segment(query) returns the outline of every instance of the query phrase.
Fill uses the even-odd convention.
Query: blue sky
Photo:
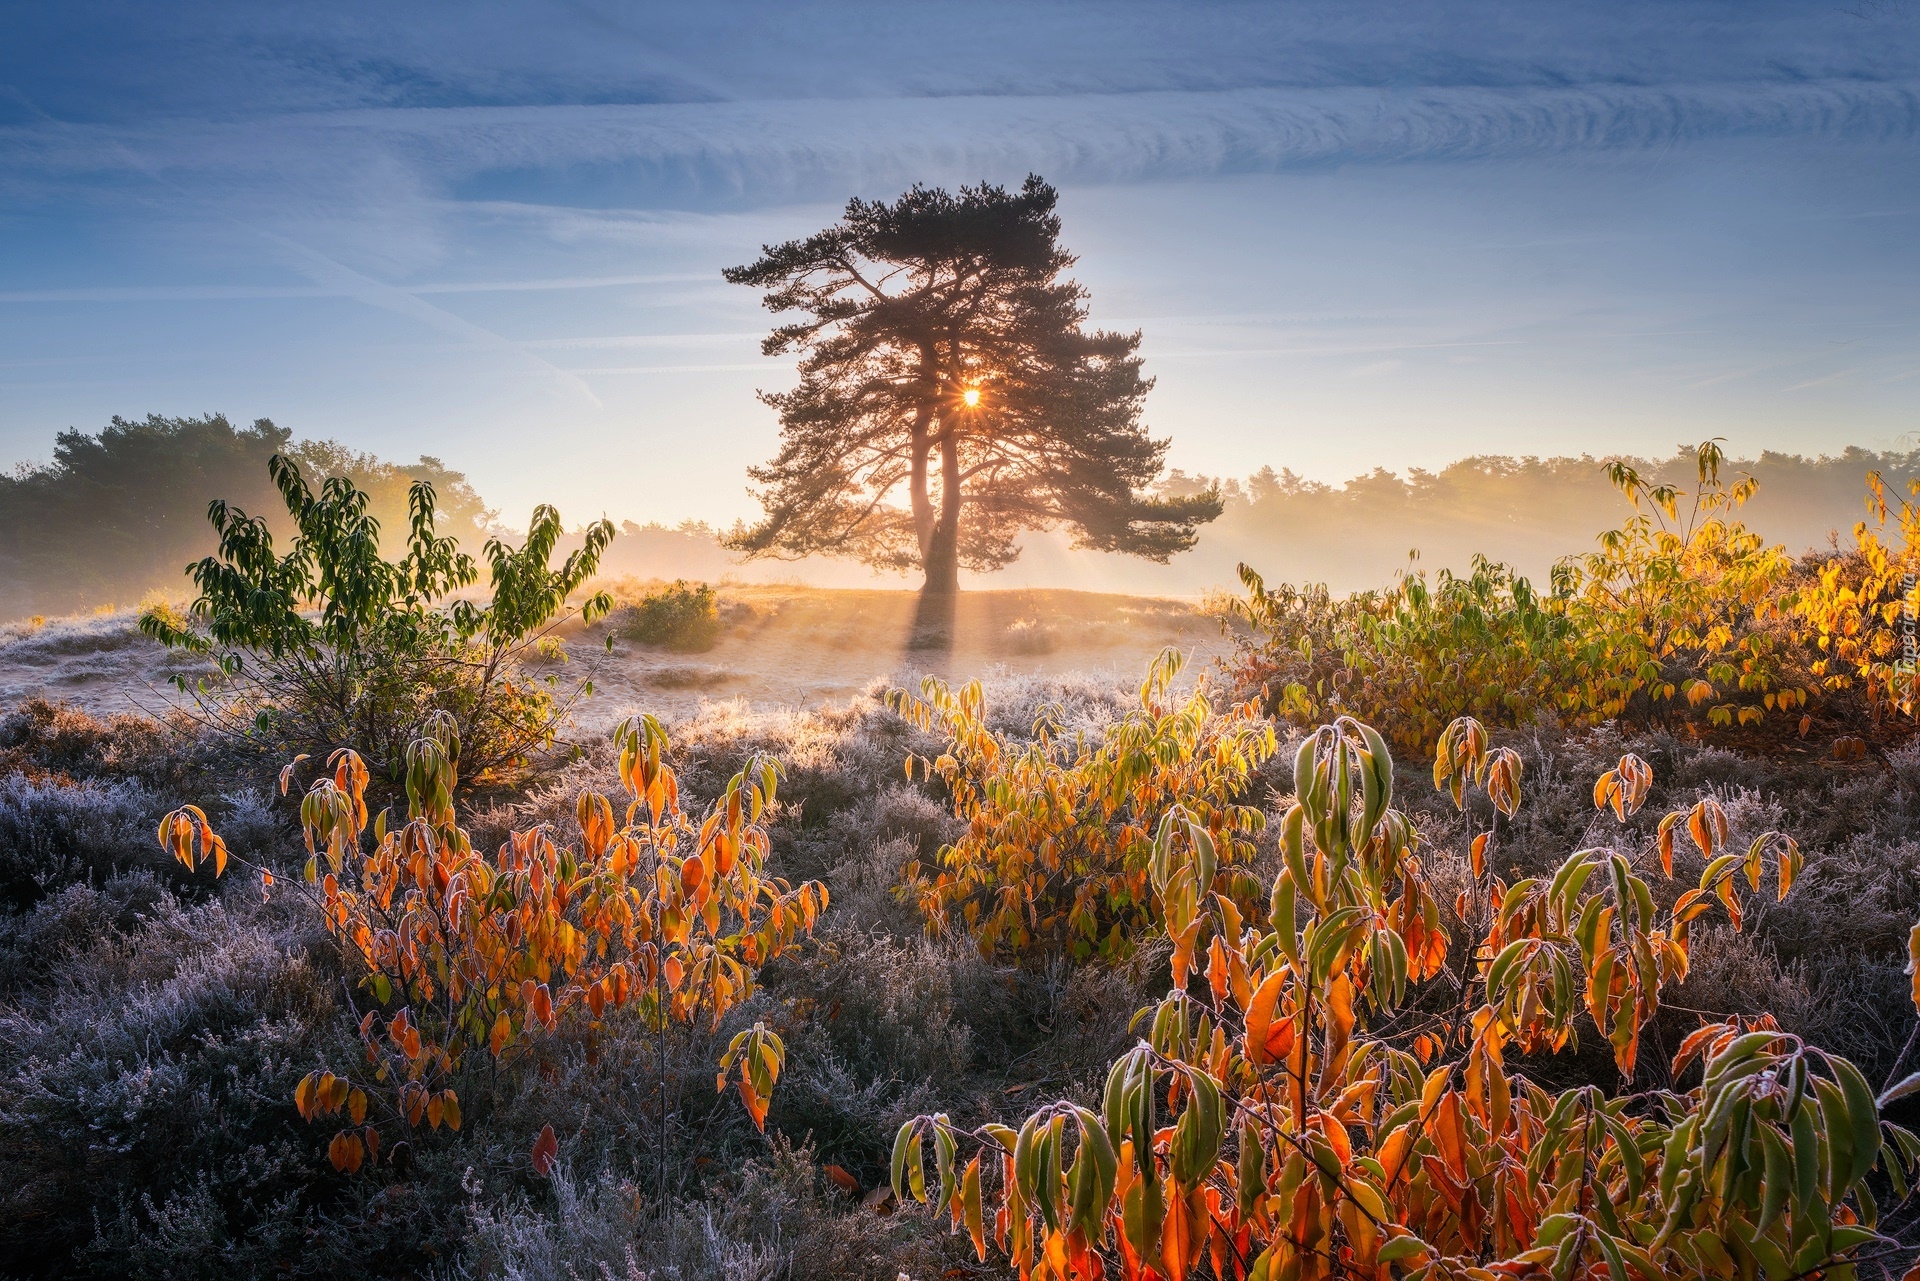
[[[1471,453],[1658,452],[1716,433],[1742,453],[1908,444],[1920,382],[1920,6],[1904,1],[1661,3],[944,4],[226,3],[6,4],[0,54],[0,464],[48,456],[54,432],[121,414],[227,412],[402,458],[431,452],[464,469],[511,518],[550,498],[570,517],[729,521],[752,511],[743,468],[773,452],[776,425],[753,391],[785,385],[788,370],[756,352],[769,317],[719,270],[830,221],[848,196],[1041,173],[1061,186],[1066,232],[1100,323],[1145,330],[1151,423],[1186,470],[1242,475],[1265,463],[1333,481],[1376,467],[1435,466]]]

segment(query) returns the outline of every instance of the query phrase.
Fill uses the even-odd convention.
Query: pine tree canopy
[[[1168,442],[1150,437],[1140,417],[1152,381],[1140,376],[1139,335],[1086,329],[1088,291],[1063,275],[1077,260],[1060,245],[1055,189],[1031,175],[1017,193],[988,184],[949,192],[917,186],[891,203],[853,199],[837,224],[806,238],[766,247],[759,262],[725,271],[726,280],[764,290],[768,310],[801,317],[778,327],[762,342],[765,355],[799,355],[799,385],[761,396],[781,417],[781,448],[771,462],[751,469],[766,516],[729,540],[749,555],[794,558],[820,553],[854,557],[881,568],[924,569],[929,593],[956,590],[958,569],[994,570],[1015,560],[1021,531],[1066,528],[1076,547],[1129,553],[1162,562],[1193,545],[1199,526],[1221,512],[1217,494],[1166,496],[1147,492],[1161,475]]]

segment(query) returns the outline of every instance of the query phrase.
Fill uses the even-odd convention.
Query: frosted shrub
[[[16,909],[30,906],[48,894],[74,884],[100,884],[117,872],[138,868],[165,869],[165,857],[153,847],[151,826],[162,807],[141,785],[125,782],[67,784],[53,779],[35,780],[19,773],[0,776],[0,901]]]

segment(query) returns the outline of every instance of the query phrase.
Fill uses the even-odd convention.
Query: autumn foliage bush
[[[1137,1015],[1140,1040],[1113,1066],[1098,1108],[1062,1100],[1011,1124],[957,1125],[943,1113],[915,1118],[898,1131],[891,1167],[895,1195],[933,1205],[988,1258],[991,1243],[1027,1278],[1185,1278],[1208,1266],[1219,1278],[1768,1277],[1850,1277],[1901,1248],[1878,1230],[1880,1197],[1906,1198],[1920,1140],[1880,1118],[1882,1105],[1920,1087],[1919,1073],[1877,1095],[1853,1063],[1805,1043],[1766,1017],[1705,1022],[1677,1047],[1671,1073],[1699,1068],[1698,1085],[1626,1093],[1589,1085],[1551,1093],[1513,1063],[1572,1045],[1582,1016],[1606,1039],[1623,1080],[1631,1080],[1663,988],[1685,977],[1694,923],[1718,910],[1736,931],[1768,872],[1785,899],[1802,862],[1797,843],[1776,831],[1729,849],[1726,813],[1710,799],[1661,819],[1651,848],[1596,846],[1571,853],[1550,876],[1505,883],[1484,860],[1490,830],[1473,836],[1470,880],[1453,909],[1474,931],[1468,955],[1452,959],[1415,827],[1393,806],[1393,765],[1382,737],[1345,717],[1301,742],[1269,901],[1249,914],[1236,903],[1214,835],[1176,800],[1164,807],[1151,842],[1152,919],[1176,941],[1169,994]],[[1491,747],[1479,723],[1462,719],[1443,732],[1434,780],[1460,804],[1476,786],[1507,816],[1521,799],[1519,757]],[[1647,800],[1653,771],[1630,754],[1597,780],[1592,802],[1623,821]],[[1677,842],[1690,841],[1706,861],[1696,884],[1662,906],[1643,869],[1671,870]],[[1450,990],[1436,1007],[1416,997],[1434,984]]]
[[[1118,957],[1129,951],[1150,929],[1152,828],[1158,814],[1176,804],[1204,831],[1227,871],[1220,891],[1249,906],[1259,889],[1238,867],[1252,859],[1265,814],[1248,797],[1251,775],[1277,750],[1274,728],[1248,703],[1217,715],[1204,689],[1176,702],[1171,689],[1183,661],[1169,649],[1153,663],[1133,709],[1098,736],[1061,733],[1059,709],[1041,707],[1026,741],[1016,741],[987,724],[982,687],[974,682],[957,691],[929,677],[919,698],[897,691],[891,701],[912,723],[944,733],[949,745],[937,758],[909,758],[907,772],[939,777],[952,794],[955,816],[968,825],[960,839],[909,868],[900,892],[918,903],[936,933],[952,921],[970,932],[985,953]],[[1191,949],[1192,939],[1168,923],[1176,949]]]
[[[1719,443],[1708,440],[1695,449],[1696,482],[1691,489],[1651,483],[1623,462],[1608,466],[1609,478],[1632,503],[1633,515],[1599,537],[1595,551],[1559,560],[1544,591],[1506,566],[1476,556],[1469,573],[1405,574],[1390,588],[1337,597],[1321,586],[1269,585],[1251,568],[1240,567],[1247,595],[1229,603],[1229,614],[1248,628],[1231,667],[1238,688],[1298,725],[1345,713],[1378,725],[1403,749],[1427,750],[1452,718],[1471,715],[1495,726],[1524,727],[1547,715],[1578,727],[1622,717],[1640,723],[1746,726],[1772,715],[1801,716],[1817,698],[1827,712],[1875,723],[1912,703],[1914,673],[1901,667],[1900,614],[1920,562],[1920,514],[1904,501],[1897,510],[1900,544],[1882,541],[1888,509],[1878,477],[1870,477],[1869,522],[1856,525],[1853,548],[1799,563],[1742,525],[1737,513],[1757,487],[1752,477],[1724,480]]]
[[[582,849],[563,848],[542,827],[516,833],[492,856],[476,851],[453,810],[460,744],[449,716],[409,748],[406,761],[407,820],[390,830],[385,810],[372,822],[372,851],[365,849],[367,767],[351,749],[338,750],[301,800],[307,895],[358,979],[353,1008],[362,1061],[307,1073],[293,1093],[301,1117],[336,1127],[327,1156],[347,1173],[379,1160],[382,1146],[463,1123],[461,1099],[450,1083],[468,1058],[484,1054],[507,1070],[526,1063],[536,1042],[564,1032],[591,1044],[604,1021],[630,1006],[648,1028],[701,1021],[717,1030],[728,1011],[752,994],[755,970],[811,930],[828,897],[817,882],[794,886],[762,873],[769,842],[762,820],[776,796],[778,766],[755,759],[732,780],[698,825],[681,810],[663,728],[649,717],[630,720],[615,733],[622,778],[632,797],[620,822],[606,797],[584,792],[577,803]],[[735,1037],[720,1065],[722,1089],[730,1072],[755,1125],[762,1125],[785,1052],[780,1037],[759,1023]],[[226,845],[196,806],[170,812],[159,825],[160,843],[189,869],[209,860],[217,877],[229,859]],[[559,1151],[550,1125],[533,1143],[533,1165],[546,1174]],[[280,775],[283,792],[295,777],[298,759]],[[276,884],[271,869],[260,868],[263,892]]]

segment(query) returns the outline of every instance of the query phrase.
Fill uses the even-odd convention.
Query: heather
[[[972,1244],[918,1213],[885,1213],[890,1147],[904,1120],[939,1113],[968,1126],[1016,1121],[1041,1096],[1098,1102],[1109,1064],[1135,1042],[1134,1009],[1167,997],[1166,946],[1149,929],[1131,955],[1110,961],[986,956],[963,931],[928,936],[919,909],[893,892],[908,864],[930,863],[962,831],[939,779],[903,776],[908,755],[938,755],[943,742],[890,710],[880,688],[819,712],[755,713],[720,703],[671,727],[688,805],[713,796],[756,753],[785,763],[767,866],[789,880],[820,879],[832,896],[811,937],[764,967],[758,991],[718,1029],[676,1030],[660,1072],[650,1031],[615,1021],[592,1047],[556,1040],[520,1078],[476,1066],[458,1080],[466,1124],[416,1135],[405,1162],[343,1174],[327,1162],[327,1133],[301,1122],[294,1086],[325,1062],[350,1062],[358,1041],[342,1010],[355,975],[296,896],[168,861],[152,838],[159,817],[183,801],[200,801],[235,853],[296,880],[306,856],[292,805],[274,792],[275,762],[232,751],[189,724],[109,723],[39,703],[11,712],[2,731],[12,770],[0,799],[0,852],[9,909],[0,924],[0,1138],[9,1170],[4,1253],[14,1275],[866,1276],[929,1275],[970,1263]],[[1521,759],[1527,804],[1501,828],[1494,861],[1508,878],[1549,873],[1564,853],[1594,839],[1593,777],[1629,751],[1653,765],[1655,788],[1631,829],[1652,839],[1656,813],[1717,800],[1736,846],[1765,830],[1793,831],[1806,855],[1798,885],[1736,932],[1709,926],[1695,938],[1693,965],[1646,1035],[1669,1052],[1705,1017],[1772,1015],[1784,1031],[1850,1056],[1876,1083],[1895,1070],[1914,1025],[1904,969],[1906,932],[1920,912],[1920,754],[1898,743],[1865,761],[1757,754],[1656,729],[1563,730],[1546,723],[1502,739]],[[619,756],[612,739],[589,735],[513,791],[462,796],[463,818],[481,845],[538,822],[578,840],[577,795],[618,791]],[[1028,741],[1038,720],[1098,739],[1138,701],[1128,683],[1010,676],[985,681],[981,701],[991,732]],[[787,1059],[761,1133],[733,1096],[713,1091],[713,1064],[733,1034],[757,1021],[781,1029]],[[1491,812],[1461,811],[1412,766],[1395,779],[1440,885],[1471,879],[1459,840]],[[1555,1085],[1620,1080],[1604,1042],[1589,1036],[1578,1052],[1528,1059],[1526,1070]],[[1279,818],[1300,733],[1283,728],[1278,751],[1247,778],[1246,802]],[[537,1174],[529,1151],[546,1126],[559,1138],[550,1172]],[[675,1100],[665,1152],[654,1122],[656,1091]],[[1662,1085],[1665,1054],[1646,1053],[1634,1081]],[[1249,865],[1269,880],[1276,857],[1265,842]]]

